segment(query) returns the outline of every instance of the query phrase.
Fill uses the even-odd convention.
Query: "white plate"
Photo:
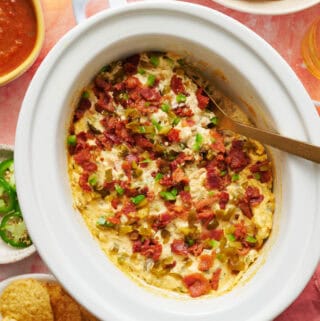
[[[2,264],[13,263],[23,259],[33,254],[36,250],[34,245],[32,245],[26,248],[22,249],[18,249],[10,246],[3,242],[1,238],[0,239],[0,264]],[[13,146],[7,145],[1,145],[0,143],[0,162],[9,158],[13,156]],[[0,217],[0,223],[1,221],[1,215]]]
[[[35,279],[41,281],[56,281],[56,280],[52,275],[46,274],[26,274],[22,275],[16,276],[3,280],[1,283],[0,281],[0,297],[2,293],[7,286],[14,281],[18,280],[27,279]],[[2,320],[2,317],[0,313],[0,321]]]
[[[211,0],[220,4],[233,9],[249,13],[267,15],[278,15],[291,13],[306,9],[316,4],[320,3],[320,0],[277,0],[272,1],[270,0],[261,1],[255,0]]]

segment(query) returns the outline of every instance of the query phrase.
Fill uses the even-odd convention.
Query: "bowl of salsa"
[[[39,0],[4,0],[0,2],[0,87],[15,79],[27,70],[33,63],[41,50],[44,38],[44,25],[42,12]]]

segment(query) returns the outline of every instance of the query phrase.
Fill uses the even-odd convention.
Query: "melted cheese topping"
[[[75,206],[83,217],[88,227],[107,255],[118,267],[140,283],[180,293],[188,293],[193,297],[209,293],[220,294],[233,288],[241,277],[258,256],[261,248],[271,232],[274,207],[271,163],[262,145],[237,134],[216,129],[213,109],[204,93],[184,73],[180,66],[180,61],[175,55],[143,53],[130,59],[112,64],[104,68],[90,85],[84,89],[70,126],[69,147],[69,173]],[[199,293],[193,286],[196,279],[201,284]]]

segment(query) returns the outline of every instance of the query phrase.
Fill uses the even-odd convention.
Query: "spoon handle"
[[[320,147],[307,143],[296,140],[291,138],[285,137],[273,132],[266,130],[253,127],[233,121],[233,130],[238,133],[243,135],[254,139],[259,141],[264,144],[269,145],[281,150],[309,160],[320,164]]]

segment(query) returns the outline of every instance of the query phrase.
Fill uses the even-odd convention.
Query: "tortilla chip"
[[[46,289],[41,282],[31,279],[23,279],[21,280],[14,281],[7,286],[0,297],[0,312],[5,320],[28,321],[54,321],[48,293]]]
[[[53,311],[54,321],[82,321],[79,305],[68,295],[58,283],[54,282],[49,282],[45,284],[45,285],[49,294],[51,306]]]

